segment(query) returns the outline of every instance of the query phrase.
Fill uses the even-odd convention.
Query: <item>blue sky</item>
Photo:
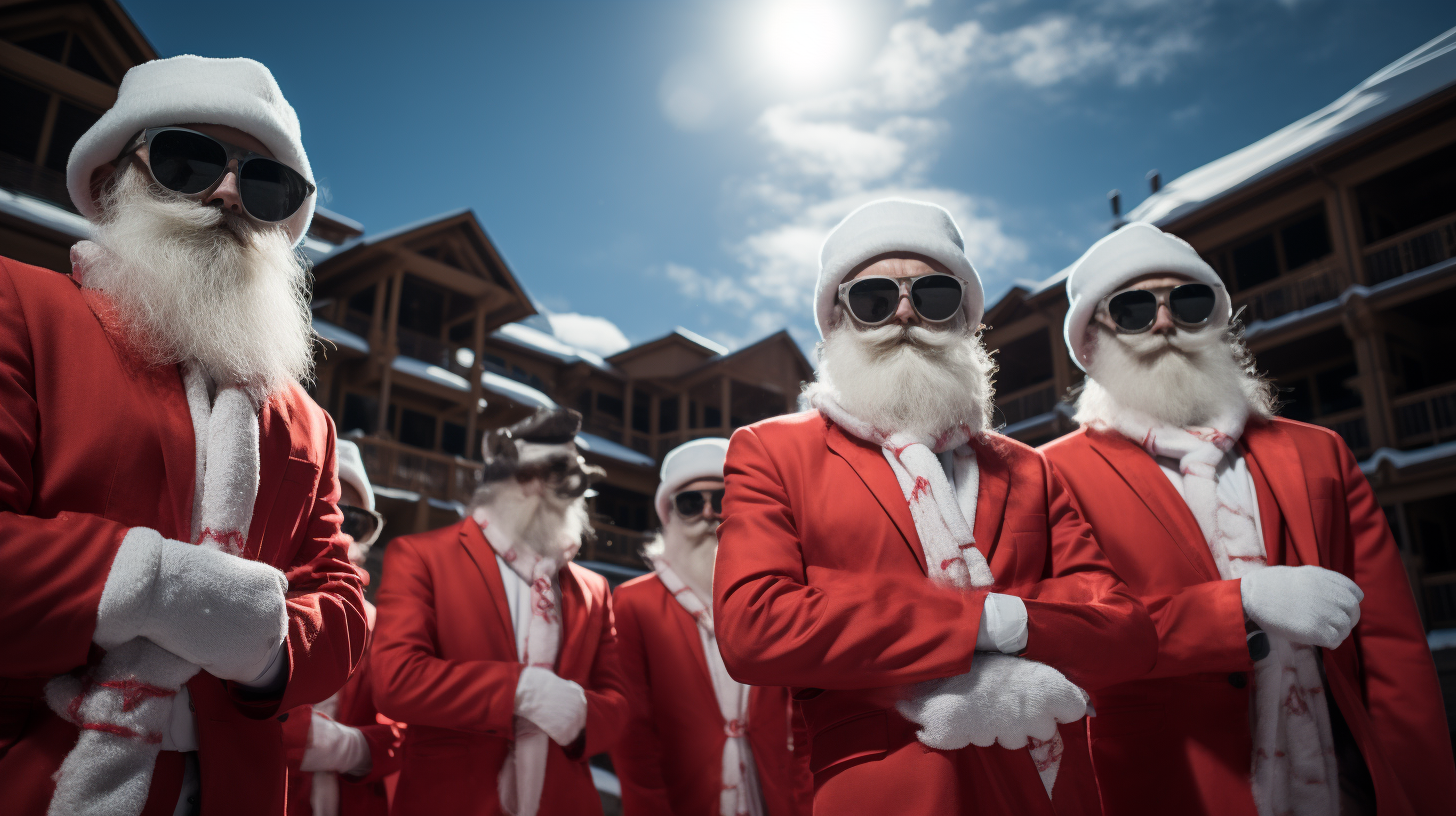
[[[1237,149],[1323,106],[1384,65],[1456,24],[1456,3],[1407,0],[1092,0],[1058,3],[1029,0],[665,0],[502,3],[249,2],[245,7],[178,0],[123,0],[160,55],[250,56],[269,65],[301,117],[306,147],[329,206],[378,232],[461,207],[472,208],[522,282],[548,311],[562,339],[609,353],[624,341],[600,317],[635,344],[682,326],[735,347],[786,327],[806,346],[816,340],[810,305],[818,245],[827,229],[857,204],[889,193],[929,198],[953,210],[992,302],[1016,279],[1041,279],[1066,265],[1107,229],[1107,190],[1120,187],[1128,210],[1146,195],[1145,172],[1156,167],[1167,180]]]

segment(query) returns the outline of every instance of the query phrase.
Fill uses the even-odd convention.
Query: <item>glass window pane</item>
[[[99,119],[99,115],[62,99],[59,104],[50,142],[46,153],[45,166],[64,174],[71,150],[82,135]]]
[[[4,126],[0,128],[0,152],[31,162],[35,162],[42,128],[50,95],[44,91],[0,74],[0,110],[4,111]]]
[[[435,444],[436,417],[410,409],[403,409],[400,421],[399,441],[405,444],[426,449],[433,449]]]
[[[1322,207],[1310,215],[1281,229],[1281,239],[1283,246],[1286,270],[1294,270],[1328,255],[1332,248],[1324,211]]]
[[[1238,289],[1242,291],[1259,285],[1273,279],[1278,276],[1279,270],[1273,235],[1266,234],[1233,250],[1232,257]]]

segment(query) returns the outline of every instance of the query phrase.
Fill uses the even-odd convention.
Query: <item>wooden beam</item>
[[[475,458],[478,432],[479,402],[483,395],[482,379],[484,371],[483,364],[485,333],[486,311],[484,306],[478,306],[475,313],[473,342],[474,360],[470,370],[471,391],[470,396],[470,404],[467,408],[467,434],[465,458]]]
[[[397,333],[404,272],[402,270],[396,273],[391,286],[388,310],[386,319],[384,344],[381,357],[381,381],[378,414],[376,424],[376,432],[382,435],[392,434],[392,428],[388,428],[388,412],[392,375],[392,364],[394,357],[398,354]]]
[[[117,97],[117,88],[8,42],[0,41],[0,67],[50,91],[58,93],[104,112],[114,105]]]

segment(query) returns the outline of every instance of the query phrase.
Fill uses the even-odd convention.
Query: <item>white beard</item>
[[[105,292],[116,308],[130,345],[155,366],[194,361],[218,384],[243,384],[259,399],[312,376],[314,335],[308,305],[309,273],[282,227],[260,227],[239,216],[177,196],[149,181],[133,164],[125,169],[104,195],[93,242],[105,251],[86,259],[83,286]]]
[[[565,499],[537,481],[524,486],[511,477],[480,487],[473,501],[473,505],[487,508],[491,518],[505,528],[504,532],[509,541],[527,548],[548,559],[557,558],[577,544],[590,529],[590,518],[584,497]]]
[[[1175,427],[1197,427],[1232,412],[1242,411],[1267,419],[1274,415],[1274,399],[1268,383],[1257,375],[1239,342],[1226,331],[1187,332],[1179,328],[1171,337],[1148,334],[1122,335],[1094,323],[1095,337],[1086,385],[1078,399],[1075,420],[1083,424],[1097,420],[1110,421],[1121,410],[1130,410]]]
[[[827,390],[847,413],[874,426],[930,437],[963,423],[976,433],[988,430],[993,389],[991,377],[996,369],[979,336],[954,328],[942,331],[894,325],[859,330],[843,321],[820,345],[818,378],[804,390],[807,397],[821,389]]]
[[[690,521],[686,521],[674,515],[664,524],[663,532],[647,547],[646,555],[663,557],[691,588],[710,604],[712,597],[712,583],[715,559],[718,542],[717,533],[721,520],[700,517]]]

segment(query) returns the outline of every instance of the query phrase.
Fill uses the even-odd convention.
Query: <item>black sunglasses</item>
[[[213,190],[235,160],[240,199],[245,210],[255,220],[272,223],[285,220],[294,214],[317,189],[299,173],[281,162],[224,142],[202,133],[177,126],[145,129],[121,157],[133,153],[143,145],[148,147],[148,166],[154,179],[164,187],[185,196],[198,197]]]
[[[862,324],[874,326],[885,322],[893,317],[903,292],[908,288],[911,305],[920,316],[927,321],[939,323],[951,319],[961,307],[963,296],[963,283],[958,277],[943,273],[932,273],[919,276],[903,278],[875,276],[848,281],[839,286],[839,298],[854,318]]]
[[[1190,283],[1174,287],[1170,290],[1160,293],[1149,290],[1129,290],[1113,295],[1107,302],[1107,312],[1121,333],[1141,333],[1150,329],[1155,322],[1160,304],[1167,304],[1175,323],[1188,327],[1198,327],[1209,319],[1216,305],[1216,297],[1212,286],[1200,283]]]
[[[715,513],[721,514],[722,510],[723,489],[686,491],[676,494],[673,498],[673,504],[679,514],[685,518],[692,518],[702,515],[710,502]]]
[[[366,548],[373,544],[379,537],[385,522],[384,518],[379,513],[355,506],[340,503],[338,506],[343,516],[341,531],[352,538],[360,546]]]

